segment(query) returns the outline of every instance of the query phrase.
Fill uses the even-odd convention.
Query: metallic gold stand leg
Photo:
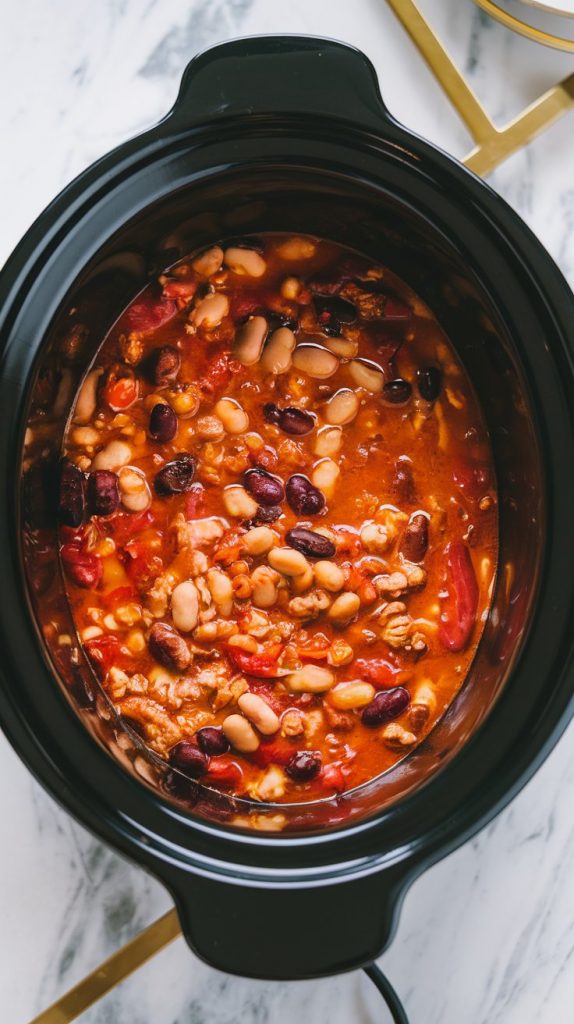
[[[176,912],[174,908],[152,924],[114,954],[50,1007],[37,1016],[30,1024],[69,1024],[138,968],[182,934]]]
[[[477,145],[463,162],[477,174],[485,175],[514,152],[526,144],[574,105],[574,74],[551,89],[501,130],[493,123],[413,0],[386,0],[419,50],[467,127]],[[30,1024],[69,1024],[123,980],[181,934],[176,912],[172,910],[147,928],[129,943],[119,950],[49,1008],[34,1019]]]
[[[413,0],[386,0],[411,38],[465,124],[477,145],[462,162],[479,175],[486,175],[513,153],[524,146],[574,106],[574,73],[552,88],[507,125],[499,129],[491,120],[432,29]]]

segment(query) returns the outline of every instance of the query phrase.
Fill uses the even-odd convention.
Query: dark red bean
[[[252,526],[266,524],[268,525],[273,523],[282,516],[283,512],[282,508],[279,506],[272,506],[268,507],[260,507],[254,517],[250,520],[244,522],[243,525],[247,528],[251,528]]]
[[[203,774],[208,770],[209,764],[209,760],[207,755],[195,745],[189,742],[182,741],[172,748],[169,754],[169,762],[171,766],[176,768],[188,775],[195,778]]]
[[[68,527],[78,527],[83,523],[86,511],[85,492],[85,477],[82,471],[69,460],[65,460],[61,463],[60,475],[58,513],[60,521]]]
[[[382,394],[383,400],[390,404],[399,405],[406,404],[410,399],[412,395],[412,387],[410,383],[402,378],[397,378],[388,382],[384,385]]]
[[[172,671],[184,672],[189,666],[191,661],[191,655],[185,641],[175,629],[166,623],[156,622],[151,628],[148,637],[148,645],[151,655],[162,665]]]
[[[319,772],[321,767],[321,754],[317,751],[311,751],[303,750],[295,753],[290,757],[285,767],[285,771],[294,781],[301,782],[308,781],[315,777]]]
[[[428,517],[423,513],[416,513],[410,519],[402,539],[401,546],[401,551],[404,557],[410,562],[419,563],[423,561],[428,547]]]
[[[426,401],[433,402],[438,398],[441,390],[442,377],[440,369],[435,366],[429,366],[417,370],[417,384],[420,395]]]
[[[408,706],[410,702],[409,692],[403,687],[396,687],[378,692],[372,701],[362,710],[361,719],[364,725],[371,727],[378,726],[399,716]]]
[[[261,468],[254,468],[246,471],[244,475],[244,486],[260,505],[265,506],[276,506],[285,499],[285,489],[282,480]]]
[[[165,496],[183,493],[191,489],[197,461],[188,453],[180,453],[171,461],[167,463],[156,475],[154,482],[156,493],[161,496]]]
[[[321,491],[313,485],[309,479],[302,474],[295,474],[288,479],[286,486],[286,494],[287,500],[292,510],[298,515],[315,515],[321,512],[325,506],[325,497]]]
[[[356,322],[357,318],[357,310],[354,304],[347,300],[335,295],[327,295],[315,294],[313,299],[319,323],[324,328],[335,321],[339,324],[352,324]]]
[[[303,436],[311,432],[315,426],[315,419],[314,415],[302,409],[295,407],[288,407],[281,409],[273,403],[268,403],[263,407],[263,411],[266,421],[277,425],[286,433],[295,436]]]
[[[97,470],[89,474],[87,489],[88,510],[91,515],[102,516],[112,515],[119,507],[120,499],[117,475],[111,471],[103,470]]]
[[[205,755],[212,756],[217,756],[226,753],[229,749],[229,743],[221,727],[210,726],[199,729],[196,733],[195,737],[201,750]]]
[[[263,310],[262,314],[268,322],[269,334],[282,327],[286,327],[295,332],[298,328],[299,325],[297,319],[286,314],[276,312],[269,310]]]
[[[181,366],[181,356],[178,350],[172,346],[161,346],[152,356],[152,376],[153,382],[156,386],[160,387],[172,382],[176,379]]]
[[[171,406],[163,403],[157,403],[152,408],[149,419],[149,435],[156,441],[163,444],[171,441],[175,437],[178,427],[178,422],[177,417]]]
[[[285,538],[286,543],[306,556],[314,559],[331,558],[335,555],[336,551],[335,545],[326,537],[321,534],[302,527],[295,527],[286,532]]]

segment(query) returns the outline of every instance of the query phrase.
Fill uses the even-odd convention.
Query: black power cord
[[[391,1014],[394,1024],[409,1024],[408,1018],[401,1002],[397,994],[388,979],[379,967],[374,963],[363,969],[366,974],[381,994]]]

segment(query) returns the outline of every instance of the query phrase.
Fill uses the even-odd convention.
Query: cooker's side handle
[[[265,887],[247,884],[239,875],[232,883],[180,872],[163,878],[173,896],[184,936],[194,953],[212,966],[224,972],[268,980],[296,980],[338,973],[370,964],[382,953],[392,939],[403,897],[417,872],[406,871],[404,865],[396,865],[366,876],[348,880],[344,876],[329,884],[282,887],[271,882]]]
[[[360,50],[332,40],[306,36],[257,36],[232,41],[216,46],[195,57],[186,68],[176,103],[162,126],[170,132],[190,129],[217,119],[241,115],[260,117],[271,114],[299,114],[338,118],[360,126],[380,130],[384,123],[392,120],[381,98],[377,76],[370,60]]]

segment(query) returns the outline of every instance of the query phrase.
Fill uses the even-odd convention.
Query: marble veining
[[[101,154],[158,120],[172,105],[186,61],[203,47],[233,36],[269,32],[304,32],[339,37],[364,49],[376,65],[386,103],[400,121],[459,157],[469,149],[472,141],[383,0],[354,0],[353,4],[318,0],[102,0],[97,5],[84,0],[22,0],[3,5],[0,41],[0,263],[56,192]],[[540,1024],[571,1021],[574,990],[574,820],[572,814],[574,758],[571,728],[531,783],[488,828],[417,881],[406,898],[396,938],[381,963],[405,1000],[413,1024]],[[0,983],[2,1024],[23,1024],[136,932],[170,907],[169,896],[153,879],[90,836],[45,794],[0,736]],[[225,977],[195,960],[180,939],[83,1017],[85,1024],[283,1024],[304,1018],[312,1024],[373,1024],[386,1018],[368,981],[356,974],[315,983],[270,984]],[[537,48],[488,20],[469,0],[422,0],[422,4],[491,115],[501,124],[574,67],[571,56]],[[569,116],[491,175],[491,184],[527,220],[574,286],[574,115]],[[333,926],[338,924],[334,891]]]

